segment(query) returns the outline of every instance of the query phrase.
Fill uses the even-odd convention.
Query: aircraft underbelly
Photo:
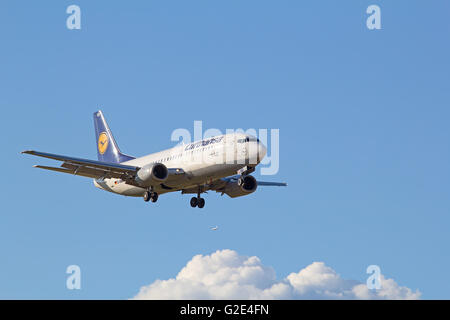
[[[104,179],[103,181],[97,180],[94,179],[94,184],[96,187],[106,191],[126,196],[141,197],[145,191],[145,190],[146,189],[126,184],[125,182],[114,183],[118,180],[114,179]]]
[[[161,185],[155,186],[154,190],[160,194],[176,191],[186,188],[189,188],[198,185],[202,185],[211,181],[235,174],[244,165],[240,164],[211,164],[213,165],[192,168],[188,168],[192,170],[185,170],[187,175],[179,176],[171,176]],[[94,180],[94,185],[97,187],[106,191],[126,196],[141,197],[146,190],[140,187],[130,185],[116,179]]]
[[[191,187],[195,185],[199,185],[211,182],[211,181],[233,175],[244,165],[240,164],[238,165],[234,164],[214,164],[204,167],[199,167],[189,171],[188,179],[181,184],[181,187],[184,188]]]

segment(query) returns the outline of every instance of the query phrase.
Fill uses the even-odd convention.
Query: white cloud
[[[327,266],[322,262],[315,262],[296,273],[292,273],[282,280],[277,280],[275,272],[271,267],[264,266],[258,257],[241,256],[235,250],[219,250],[210,255],[195,255],[178,274],[175,279],[163,280],[158,280],[147,286],[142,287],[134,299],[419,299],[421,293],[399,285],[392,279],[387,279],[381,274],[381,290],[369,290],[365,284],[357,281],[343,279],[331,268]]]

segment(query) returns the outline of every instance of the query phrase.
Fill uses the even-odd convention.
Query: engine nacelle
[[[247,175],[245,176],[240,178],[238,181],[230,182],[227,184],[224,190],[224,193],[233,198],[236,197],[247,195],[256,191],[257,187],[257,183],[256,179],[252,176],[251,175]]]
[[[160,163],[155,163],[157,164],[152,164],[146,165],[139,170],[135,179],[138,184],[143,187],[149,187],[155,184],[159,184],[167,180],[168,176],[168,170],[165,165]]]

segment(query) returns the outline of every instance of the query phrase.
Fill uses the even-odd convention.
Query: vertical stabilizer
[[[135,158],[121,153],[119,148],[105,119],[102,112],[100,110],[94,113],[95,136],[97,149],[98,159],[100,161],[112,163],[119,163],[127,161],[134,159]]]

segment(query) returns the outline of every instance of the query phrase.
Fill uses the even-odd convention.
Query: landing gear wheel
[[[199,198],[198,201],[198,205],[197,203],[198,208],[203,208],[205,204],[205,199],[203,198]]]
[[[156,192],[152,192],[151,196],[150,197],[151,202],[153,202],[153,203],[157,201],[158,199],[158,194]]]
[[[143,196],[144,201],[147,202],[150,200],[151,196],[150,192],[148,191],[146,191]]]
[[[192,197],[190,201],[191,208],[192,207],[196,207],[198,205],[198,201],[197,197]]]

